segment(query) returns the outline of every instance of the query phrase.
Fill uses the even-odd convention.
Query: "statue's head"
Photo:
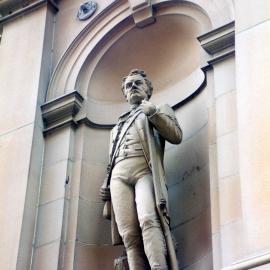
[[[152,94],[153,89],[152,84],[148,79],[144,71],[138,69],[134,69],[129,72],[128,76],[127,76],[122,79],[122,91],[126,98],[129,104],[140,104],[142,100],[149,100]]]

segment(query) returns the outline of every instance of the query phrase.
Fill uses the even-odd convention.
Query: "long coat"
[[[133,121],[134,121],[143,149],[144,154],[148,164],[152,172],[154,186],[156,206],[164,236],[166,241],[168,253],[168,262],[170,270],[178,270],[178,265],[176,257],[175,250],[169,226],[169,219],[168,196],[165,176],[163,162],[165,141],[175,144],[179,144],[182,139],[182,132],[177,120],[172,109],[167,105],[163,105],[158,108],[156,113],[150,117],[148,117],[143,113],[138,112],[134,117]],[[110,180],[110,176],[113,169],[113,161],[115,153],[120,144],[121,140],[125,135],[125,130],[120,131],[120,137],[118,133],[121,122],[124,122],[127,116],[126,113],[119,118],[119,123],[112,129],[111,136],[110,155],[111,159],[108,171],[107,185],[109,188]],[[115,245],[123,243],[118,232],[114,217],[113,208],[111,212],[112,236],[113,244]],[[117,141],[117,133],[119,137]]]

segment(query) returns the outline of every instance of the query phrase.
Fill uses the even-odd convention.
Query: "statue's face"
[[[146,83],[144,78],[140,75],[139,74],[135,75],[132,75],[127,77],[125,82],[124,89],[124,93],[129,104],[140,104],[142,100],[148,100],[148,87]]]

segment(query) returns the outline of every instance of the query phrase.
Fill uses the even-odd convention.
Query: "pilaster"
[[[234,58],[235,50],[234,46],[235,42],[235,36],[234,21],[198,37],[202,47],[207,53],[207,55],[204,60],[204,68],[207,73],[207,77],[212,76],[213,84],[213,92],[209,94],[210,103],[208,110],[210,125],[209,150],[210,160],[211,206],[212,230],[212,238],[214,265],[214,270],[220,270],[223,265],[233,261],[242,255],[241,230],[241,220],[242,216],[240,199],[241,195],[239,177],[238,154],[237,120],[236,103],[235,68],[235,62]]]
[[[0,260],[2,269],[16,270],[29,270],[32,263],[33,244],[36,228],[36,220],[44,146],[43,131],[43,126],[40,109],[40,104],[44,102],[50,71],[51,63],[52,33],[55,10],[45,3],[36,7],[28,12],[4,21],[4,17],[0,18],[3,28],[0,51],[1,64],[0,69],[0,85],[1,91],[0,103],[3,115],[0,121],[0,155],[1,165],[0,176],[1,180],[0,193],[1,216],[0,227],[2,238],[0,245]]]
[[[41,107],[44,124],[45,147],[40,194],[40,198],[38,207],[37,226],[35,241],[34,246],[33,270],[48,269],[72,269],[75,249],[77,220],[78,196],[74,196],[75,190],[79,189],[80,178],[80,169],[74,164],[76,159],[75,154],[75,144],[76,138],[74,129],[78,126],[75,117],[81,107],[83,101],[82,97],[76,90],[54,100],[44,103]],[[75,176],[77,171],[79,174]]]
[[[269,41],[270,25],[270,4],[268,0],[263,0],[259,2],[245,1],[240,0],[235,2],[236,15],[236,35],[235,39],[236,47],[236,74],[237,96],[237,112],[239,151],[239,167],[241,187],[241,200],[243,216],[243,231],[244,237],[245,253],[238,263],[239,266],[244,265],[248,260],[249,267],[259,266],[269,268],[265,265],[270,263],[270,220],[269,216],[270,206],[270,169],[269,165],[270,151],[270,145],[269,141],[270,131],[270,101],[269,97],[270,73],[270,53],[267,45]],[[240,267],[237,269],[247,269],[247,267]]]

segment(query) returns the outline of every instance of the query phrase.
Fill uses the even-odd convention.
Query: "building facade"
[[[133,68],[140,68],[146,71],[154,87],[152,102],[156,104],[166,103],[172,106],[183,130],[183,142],[178,146],[166,145],[165,167],[170,199],[171,226],[178,245],[177,254],[181,270],[217,270],[270,269],[270,142],[270,100],[269,96],[270,74],[270,52],[268,48],[270,29],[270,2],[266,0],[255,1],[247,0],[152,0],[99,0],[96,4],[81,6],[83,2],[76,0],[35,0],[31,1],[3,0],[0,4],[0,106],[2,114],[0,120],[0,258],[1,270],[106,270],[113,269],[113,259],[122,255],[123,247],[111,245],[109,222],[102,218],[103,202],[99,200],[98,192],[105,176],[108,157],[109,132],[127,106],[120,89],[121,79]]]

